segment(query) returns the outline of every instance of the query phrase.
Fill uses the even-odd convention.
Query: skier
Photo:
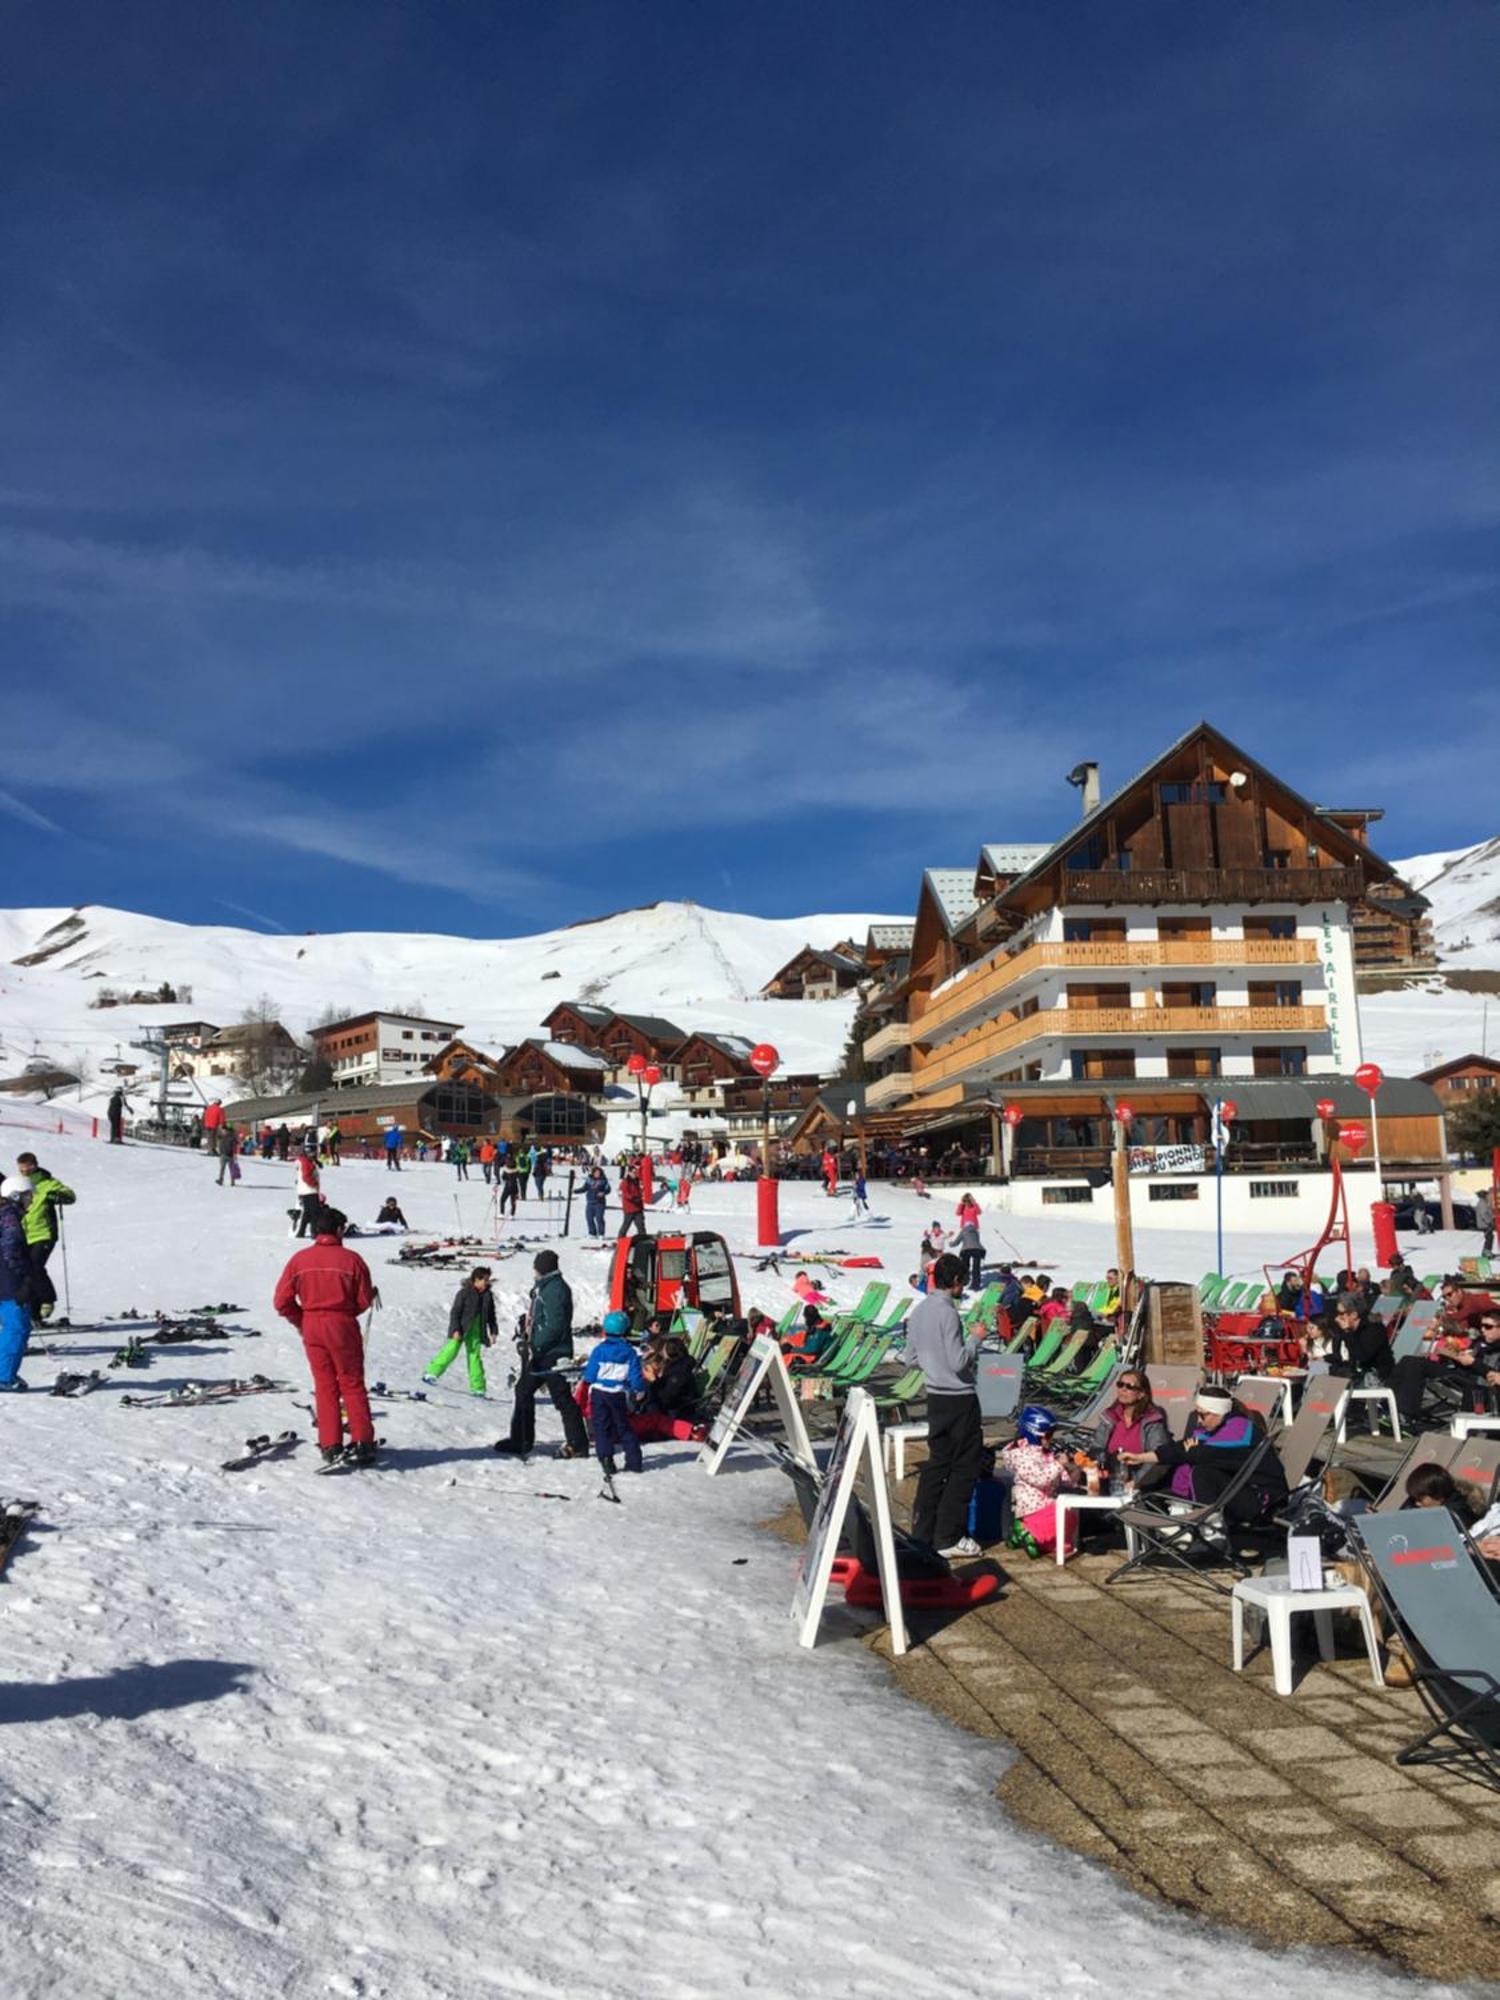
[[[212,1158],[217,1151],[219,1133],[227,1120],[221,1100],[216,1097],[206,1108],[202,1116],[202,1130],[206,1149]]]
[[[342,1129],[336,1119],[330,1122],[325,1135],[329,1164],[333,1166],[339,1166],[341,1162]]]
[[[821,1170],[825,1185],[826,1196],[832,1197],[836,1195],[838,1178],[838,1163],[831,1147],[825,1149],[821,1157]]]
[[[314,1382],[318,1444],[325,1467],[342,1461],[362,1467],[376,1463],[375,1436],[364,1379],[364,1355],[358,1316],[369,1309],[376,1296],[365,1260],[341,1243],[347,1218],[337,1210],[323,1209],[317,1219],[317,1235],[313,1245],[292,1255],[273,1294],[275,1310],[299,1329]],[[343,1448],[345,1412],[350,1442],[347,1452]]]
[[[603,1238],[606,1233],[606,1202],[611,1186],[601,1166],[596,1165],[589,1172],[584,1181],[585,1212],[587,1231],[591,1238]]]
[[[507,1160],[501,1174],[501,1190],[498,1206],[498,1213],[503,1216],[508,1211],[512,1218],[516,1216],[521,1177],[515,1161]]]
[[[868,1200],[866,1178],[863,1169],[856,1169],[852,1184],[852,1201],[851,1220],[856,1222],[863,1218],[868,1217],[870,1212]]]
[[[124,1095],[122,1090],[117,1086],[109,1098],[107,1106],[107,1118],[109,1130],[109,1143],[113,1145],[123,1144]]]
[[[291,1136],[288,1126],[283,1122],[277,1129],[275,1135],[275,1149],[277,1159],[283,1163],[289,1162],[291,1143]]]
[[[487,1186],[491,1184],[494,1177],[494,1164],[496,1156],[496,1149],[492,1139],[484,1138],[478,1146],[478,1157],[484,1182]]]
[[[400,1155],[404,1134],[398,1124],[387,1129],[383,1137],[383,1144],[386,1156],[386,1165],[388,1170],[400,1171]]]
[[[452,1363],[461,1349],[465,1352],[469,1387],[474,1396],[484,1396],[487,1387],[482,1355],[482,1349],[493,1345],[498,1338],[490,1267],[478,1266],[458,1289],[450,1310],[447,1339],[430,1363],[422,1378],[425,1383],[435,1383]]]
[[[618,1235],[623,1237],[633,1229],[642,1236],[649,1234],[646,1224],[642,1186],[634,1165],[630,1163],[622,1175],[619,1185],[621,1198],[622,1220]]]
[[[219,1165],[216,1185],[223,1186],[227,1180],[232,1188],[240,1178],[236,1157],[237,1149],[235,1128],[226,1121],[216,1129],[213,1142]]]
[[[535,1182],[537,1199],[544,1199],[546,1183],[551,1171],[551,1153],[545,1149],[540,1149],[534,1154],[533,1165],[533,1177]]]
[[[572,1294],[560,1272],[557,1253],[543,1250],[534,1259],[535,1281],[518,1339],[521,1356],[509,1437],[495,1442],[496,1452],[525,1458],[535,1446],[535,1400],[538,1387],[545,1387],[563,1423],[565,1442],[561,1456],[570,1459],[588,1456],[589,1446],[583,1418],[563,1376],[556,1372],[559,1363],[572,1358]]]
[[[629,1397],[644,1394],[645,1384],[639,1354],[627,1337],[631,1325],[629,1313],[617,1309],[606,1314],[602,1323],[604,1337],[591,1351],[582,1373],[589,1390],[589,1414],[593,1425],[596,1455],[607,1472],[615,1472],[615,1450],[623,1451],[626,1471],[640,1473],[643,1469],[641,1445],[629,1418]]]
[[[305,1149],[298,1155],[296,1182],[299,1211],[295,1235],[299,1238],[316,1236],[321,1208],[319,1165],[315,1155],[310,1149]]]
[[[986,1251],[979,1232],[976,1207],[970,1215],[967,1211],[953,1240],[953,1249],[963,1267],[966,1289],[982,1290],[982,1271]]]
[[[23,1217],[23,1231],[31,1268],[30,1304],[37,1320],[45,1323],[55,1311],[57,1295],[45,1267],[58,1241],[60,1225],[57,1209],[75,1202],[75,1193],[38,1164],[35,1154],[26,1151],[17,1157],[17,1170],[30,1188],[31,1198]]]
[[[450,1142],[449,1151],[449,1162],[455,1167],[456,1179],[460,1181],[468,1181],[469,1150],[465,1141],[456,1139]]]
[[[0,1391],[25,1391],[28,1385],[17,1372],[29,1341],[31,1322],[29,1307],[32,1267],[25,1239],[24,1214],[32,1199],[31,1183],[18,1175],[0,1182]]]

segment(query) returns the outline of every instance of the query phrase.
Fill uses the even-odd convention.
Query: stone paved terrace
[[[1077,1556],[1066,1569],[1007,1555],[1005,1595],[946,1624],[913,1622],[911,1652],[890,1665],[899,1685],[969,1729],[1008,1740],[1019,1753],[998,1787],[1004,1806],[1022,1822],[1117,1870],[1145,1893],[1280,1943],[1369,1951],[1428,1977],[1467,1981],[1500,1979],[1500,1792],[1434,1768],[1397,1768],[1392,1754],[1425,1727],[1420,1701],[1412,1692],[1374,1689],[1355,1620],[1334,1618],[1339,1657],[1327,1667],[1302,1658],[1293,1697],[1273,1693],[1268,1647],[1250,1657],[1243,1675],[1231,1673],[1228,1599],[1190,1581],[1141,1574],[1110,1591],[1102,1583],[1122,1558],[1113,1552]],[[871,1642],[890,1657],[883,1627]]]

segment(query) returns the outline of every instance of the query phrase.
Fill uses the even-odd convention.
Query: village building
[[[495,1064],[495,1088],[509,1098],[551,1093],[602,1096],[608,1084],[609,1061],[595,1052],[567,1043],[531,1037],[510,1050]]]
[[[569,1000],[562,1002],[544,1017],[542,1024],[551,1040],[599,1051],[598,1035],[612,1018],[611,1009]]]
[[[428,1061],[425,1066],[428,1072],[441,1080],[466,1083],[497,1096],[502,1091],[501,1068],[507,1050],[494,1057],[456,1037]]]
[[[742,1037],[718,1035],[699,1030],[686,1038],[672,1054],[672,1068],[678,1087],[678,1102],[694,1110],[723,1113],[725,1084],[735,1080],[753,1079],[758,1087],[760,1079],[748,1060],[754,1044]]]
[[[156,1038],[165,1043],[169,1050],[186,1050],[197,1052],[220,1031],[218,1025],[202,1021],[178,1021],[159,1026],[153,1031]]]
[[[861,948],[847,941],[827,951],[806,944],[767,981],[759,993],[762,999],[786,999],[827,1000],[855,990],[868,973]]]
[[[773,1139],[783,1139],[790,1133],[822,1086],[822,1078],[808,1074],[794,1075],[777,1073],[766,1083],[756,1075],[726,1079],[721,1085],[722,1131],[744,1150],[751,1150],[764,1134],[767,1109]]]
[[[328,1063],[335,1089],[402,1083],[423,1074],[430,1059],[458,1035],[463,1025],[393,1012],[371,1011],[312,1029],[310,1035],[315,1055]]]
[[[661,1017],[620,1012],[575,1001],[565,1001],[546,1016],[543,1023],[551,1040],[574,1044],[605,1057],[610,1070],[617,1075],[626,1072],[631,1056],[636,1055],[669,1073],[673,1054],[683,1041],[685,1032],[677,1025]]]
[[[1446,1107],[1470,1101],[1476,1093],[1500,1089],[1500,1060],[1483,1055],[1470,1054],[1419,1072],[1417,1080],[1431,1086]]]
[[[212,1079],[252,1076],[281,1068],[294,1074],[304,1060],[298,1042],[279,1021],[238,1023],[217,1030],[197,1049],[181,1049],[172,1060],[173,1076]]]

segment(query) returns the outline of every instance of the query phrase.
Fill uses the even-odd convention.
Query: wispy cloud
[[[0,812],[5,814],[38,831],[59,837],[65,837],[63,828],[9,791],[0,790]]]

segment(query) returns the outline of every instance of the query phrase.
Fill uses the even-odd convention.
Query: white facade
[[[427,1065],[458,1033],[460,1024],[427,1021],[398,1015],[378,1015],[358,1031],[363,1046],[330,1055],[334,1088],[402,1083],[423,1074]]]
[[[1268,1168],[1264,1174],[1226,1173],[1223,1182],[1224,1232],[1285,1233],[1289,1251],[1314,1240],[1328,1217],[1332,1180],[1324,1169],[1304,1167]],[[1047,1176],[977,1190],[982,1208],[1019,1217],[1112,1224],[1114,1217],[1113,1185],[1091,1186],[1086,1180]],[[1132,1226],[1137,1231],[1164,1229],[1215,1232],[1217,1225],[1217,1193],[1214,1175],[1136,1175],[1129,1179]],[[1373,1260],[1374,1248],[1368,1208],[1375,1195],[1375,1179],[1373,1171],[1352,1173],[1346,1182],[1357,1262]],[[1330,1250],[1329,1264],[1339,1261]]]

